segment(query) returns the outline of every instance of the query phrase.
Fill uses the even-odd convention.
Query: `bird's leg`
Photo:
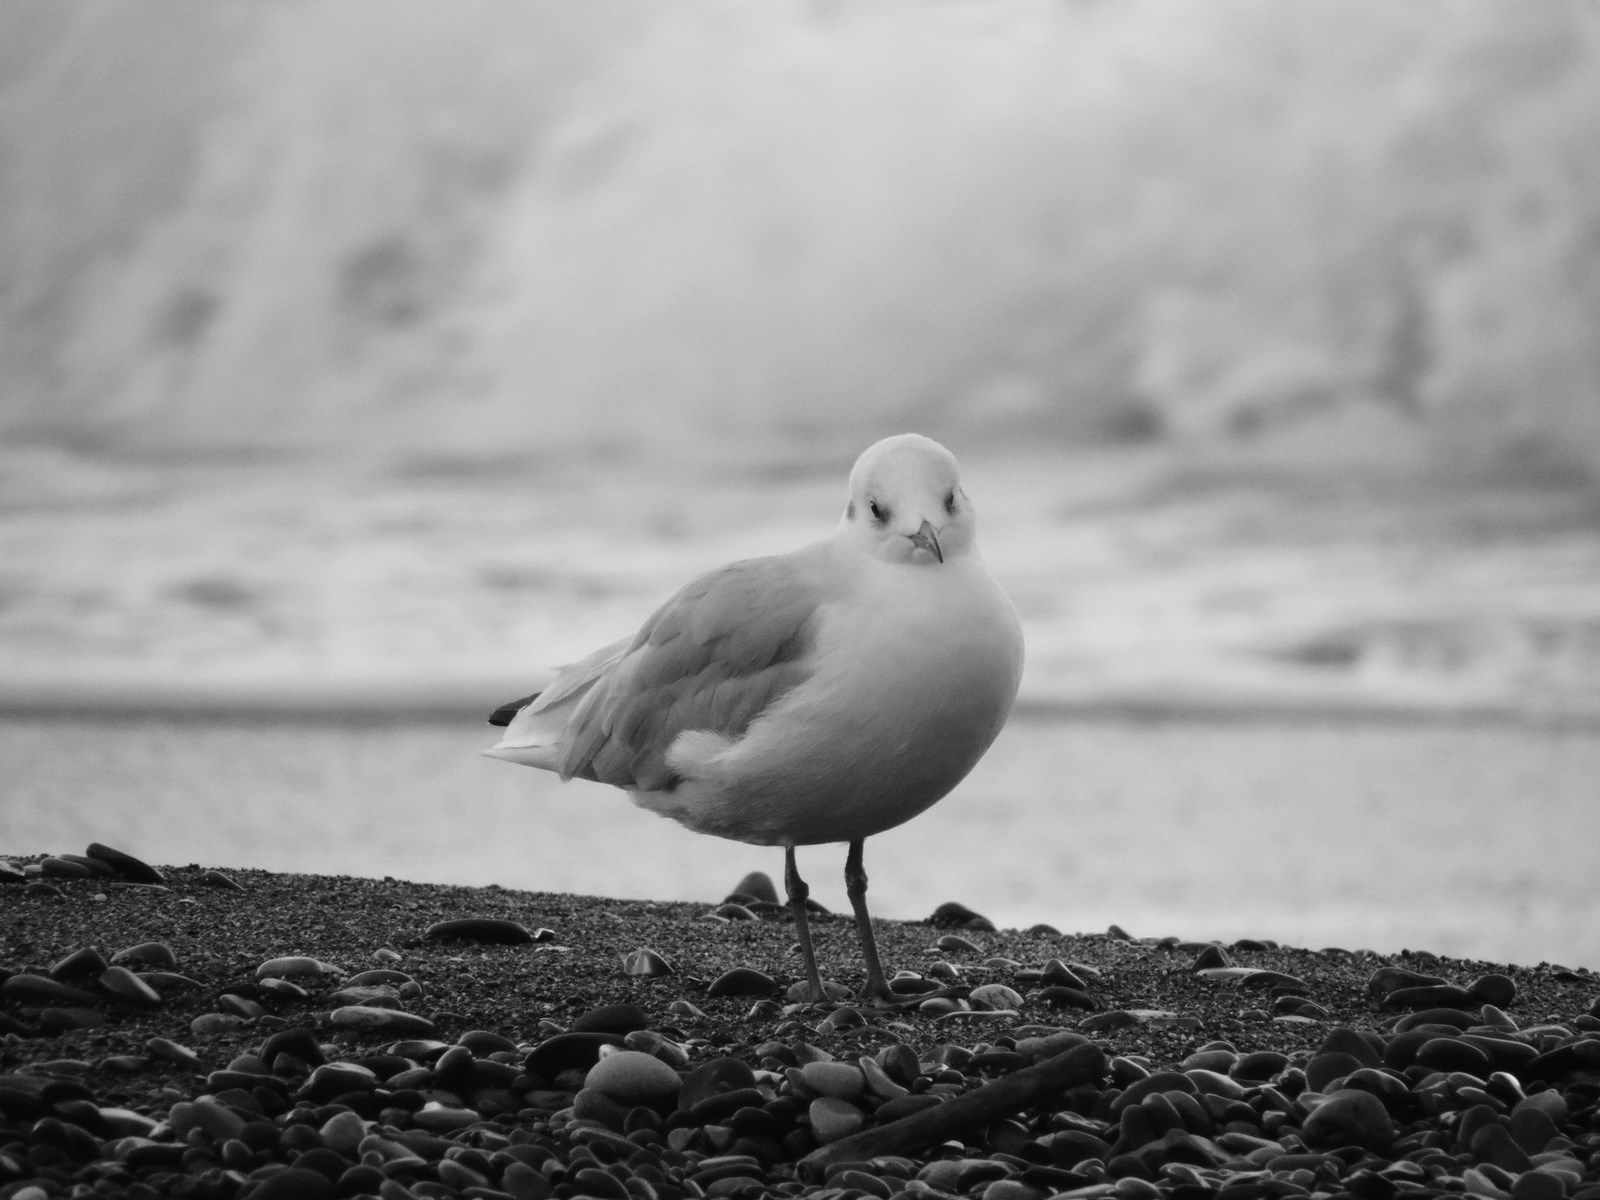
[[[828,998],[817,967],[807,914],[808,886],[798,874],[793,844],[785,847],[785,885],[787,898],[793,914],[797,936],[802,953],[808,983],[812,991],[814,1001],[821,1002]]]
[[[868,880],[863,865],[864,839],[854,839],[849,844],[845,868],[846,889],[854,912],[861,947],[867,970],[867,979],[858,995],[860,999],[873,1001],[893,998],[884,974],[865,900]]]

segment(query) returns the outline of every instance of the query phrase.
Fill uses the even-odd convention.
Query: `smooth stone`
[[[327,1147],[354,1159],[358,1154],[361,1141],[368,1131],[368,1123],[355,1112],[347,1110],[335,1114],[321,1125],[319,1135]]]
[[[324,1175],[317,1171],[289,1166],[277,1169],[258,1177],[258,1181],[250,1194],[252,1200],[334,1200],[336,1193],[335,1184]]]
[[[312,1030],[303,1026],[293,1026],[273,1033],[266,1037],[259,1048],[258,1055],[265,1064],[271,1064],[280,1054],[288,1054],[312,1067],[325,1063],[325,1054]]]
[[[198,881],[200,885],[213,888],[243,893],[247,890],[229,875],[221,871],[215,870],[208,870],[201,875]]]
[[[622,1039],[614,1034],[595,1032],[568,1032],[554,1035],[534,1046],[525,1059],[524,1068],[529,1075],[538,1075],[549,1081],[565,1070],[581,1069],[586,1071],[598,1062],[602,1046],[622,1047]]]
[[[1024,1002],[1023,998],[1018,992],[1006,985],[998,983],[979,985],[970,992],[968,999],[976,1005],[993,1010],[1020,1010]]]
[[[1485,1080],[1494,1071],[1494,1064],[1487,1053],[1463,1039],[1451,1037],[1434,1037],[1418,1048],[1415,1060],[1420,1065],[1447,1072],[1464,1072]]]
[[[256,1001],[231,993],[224,993],[217,997],[218,1006],[226,1012],[250,1020],[256,1020],[266,1015],[266,1009]]]
[[[478,1029],[467,1031],[459,1036],[456,1044],[468,1048],[475,1055],[482,1057],[497,1053],[514,1053],[518,1049],[515,1042],[501,1034],[489,1030]]]
[[[343,1005],[375,1007],[390,1009],[399,1009],[401,1005],[398,988],[387,984],[374,984],[366,986],[346,986],[331,993],[330,1000]]]
[[[1058,958],[1052,958],[1044,965],[1039,982],[1045,985],[1057,985],[1087,991],[1089,985],[1086,976]]]
[[[168,970],[176,970],[178,963],[175,953],[170,946],[162,942],[150,941],[131,946],[115,953],[110,960],[110,965],[132,967],[144,967]]]
[[[201,1066],[199,1057],[194,1051],[168,1038],[157,1036],[146,1041],[144,1047],[147,1052],[157,1057],[191,1069],[197,1069]]]
[[[167,880],[162,872],[140,859],[123,851],[96,842],[89,845],[86,851],[88,857],[103,863],[118,875],[135,882],[149,884],[164,884]]]
[[[430,1019],[403,1011],[362,1005],[347,1005],[336,1009],[328,1016],[331,1023],[340,1027],[379,1033],[400,1038],[433,1037],[437,1029]]]
[[[323,1064],[315,1068],[295,1094],[297,1099],[316,1101],[325,1101],[348,1092],[370,1092],[378,1086],[380,1081],[372,1070],[351,1062],[335,1062]]]
[[[675,969],[669,960],[649,947],[642,947],[621,956],[621,967],[623,974],[632,977],[656,977],[675,974]]]
[[[201,1129],[215,1144],[240,1135],[245,1123],[244,1119],[227,1107],[212,1100],[203,1098],[188,1102],[179,1102],[172,1105],[167,1120],[180,1140],[192,1129]]]
[[[25,884],[29,878],[26,872],[9,860],[0,859],[0,884],[14,884],[18,885]]]
[[[1475,998],[1487,1004],[1491,1004],[1501,1009],[1508,1007],[1515,1001],[1517,989],[1513,980],[1504,974],[1492,973],[1480,977],[1468,986],[1467,991]]]
[[[752,871],[743,877],[735,886],[729,898],[740,896],[775,904],[781,901],[772,878],[764,871]]]
[[[48,973],[50,977],[59,981],[97,976],[104,971],[108,964],[99,951],[92,947],[84,947],[73,952],[61,959],[49,969]]]
[[[1441,977],[1425,974],[1394,966],[1387,966],[1376,969],[1366,984],[1369,995],[1379,999],[1399,989],[1426,986],[1441,985],[1448,982]]]
[[[1399,988],[1387,993],[1383,998],[1384,1005],[1391,1008],[1417,1010],[1441,1007],[1464,1009],[1475,1008],[1479,1002],[1466,989],[1454,984],[1443,983],[1434,985]]]
[[[1039,999],[1054,1007],[1093,1012],[1101,1007],[1100,1002],[1094,997],[1080,988],[1063,985],[1054,985],[1043,988],[1038,994]]]
[[[866,1124],[866,1116],[861,1109],[845,1100],[834,1096],[820,1096],[810,1103],[807,1112],[813,1134],[819,1143],[826,1144],[859,1132]]]
[[[600,1032],[624,1035],[649,1028],[650,1019],[643,1009],[636,1004],[620,1002],[600,1006],[582,1013],[570,1023],[570,1032]]]
[[[155,1006],[161,1004],[163,998],[150,985],[124,966],[113,965],[107,967],[98,978],[99,985],[114,997],[126,1003],[144,1006]]]
[[[755,969],[746,967],[735,967],[718,976],[709,986],[706,993],[708,998],[757,995],[770,996],[779,990],[778,985],[773,978]]]
[[[938,928],[965,928],[991,932],[995,930],[993,922],[964,905],[956,901],[941,903],[924,922]]]
[[[415,982],[412,976],[396,969],[384,967],[385,968],[372,968],[358,973],[342,981],[345,988],[387,985],[396,988],[407,983]]]
[[[576,1119],[599,1122],[608,1128],[621,1132],[626,1122],[630,1105],[617,1100],[597,1088],[582,1087],[573,1098],[572,1113]]]
[[[1394,1145],[1395,1125],[1383,1103],[1369,1092],[1358,1089],[1344,1089],[1329,1096],[1306,1116],[1300,1131],[1307,1145],[1317,1149],[1335,1149],[1353,1144],[1383,1155]]]
[[[1213,943],[1203,948],[1199,953],[1191,965],[1191,971],[1200,971],[1215,968],[1228,967],[1234,965],[1220,944]]]
[[[434,923],[425,930],[424,938],[430,940],[462,940],[500,944],[520,944],[533,942],[536,938],[525,926],[511,919],[479,916],[451,919]]]
[[[1382,1059],[1380,1049],[1355,1029],[1347,1025],[1339,1025],[1330,1030],[1319,1048],[1321,1052],[1343,1054],[1356,1058],[1361,1066],[1376,1067],[1381,1065]]]
[[[82,879],[91,877],[93,873],[87,865],[59,856],[49,856],[40,861],[40,872],[44,877],[66,879]]]
[[[100,1003],[100,997],[93,993],[61,982],[48,976],[23,972],[6,978],[0,985],[0,997],[24,1004],[49,1004],[88,1007],[94,1007]]]
[[[102,1009],[89,1007],[52,1005],[42,1008],[39,1014],[39,1023],[41,1028],[53,1032],[63,1032],[69,1030],[95,1028],[105,1024],[106,1015]]]
[[[243,1027],[247,1019],[232,1013],[212,1012],[195,1017],[190,1023],[190,1032],[195,1037],[211,1037],[233,1032]]]
[[[755,1076],[750,1066],[744,1060],[728,1057],[720,1057],[707,1060],[690,1070],[683,1076],[677,1106],[685,1111],[708,1099],[725,1093],[744,1090],[755,1087]]]
[[[1512,1200],[1563,1200],[1567,1192],[1567,1186],[1558,1175],[1537,1169],[1523,1173],[1518,1177],[1511,1190]]]
[[[452,1133],[476,1124],[483,1119],[474,1109],[454,1108],[430,1102],[410,1116],[414,1125],[433,1133]]]
[[[805,1064],[797,1070],[805,1085],[817,1094],[852,1101],[859,1099],[865,1091],[866,1079],[859,1066],[849,1063],[834,1061],[819,1061]]]
[[[1512,1132],[1505,1126],[1495,1121],[1484,1125],[1472,1136],[1469,1145],[1470,1151],[1476,1159],[1487,1161],[1506,1170],[1517,1173],[1531,1169],[1533,1165],[1529,1153],[1517,1144]]]
[[[657,1107],[676,1102],[682,1087],[682,1080],[676,1071],[652,1055],[639,1051],[622,1049],[604,1053],[585,1076],[584,1087],[594,1089],[625,1106],[642,1105]]]
[[[257,967],[255,973],[257,979],[274,978],[292,978],[308,976],[343,975],[339,968],[311,957],[302,955],[274,957],[266,960]]]
[[[982,953],[982,949],[978,944],[967,938],[956,934],[946,934],[937,939],[935,945],[937,950],[943,953]]]
[[[1256,1082],[1270,1080],[1288,1066],[1288,1056],[1278,1051],[1264,1050],[1247,1053],[1240,1056],[1228,1073],[1232,1079],[1245,1081]]]

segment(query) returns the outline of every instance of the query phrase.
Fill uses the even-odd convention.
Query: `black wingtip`
[[[516,714],[538,697],[540,693],[534,693],[521,699],[507,703],[495,709],[488,719],[488,723],[494,726],[503,727],[508,725]]]

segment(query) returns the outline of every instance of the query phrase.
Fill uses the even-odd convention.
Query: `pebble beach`
[[[713,1196],[1228,1197],[1467,1195],[1534,1200],[1600,1197],[1600,979],[1583,964],[1520,966],[1247,939],[1224,944],[1107,932],[999,928],[954,898],[919,921],[879,921],[879,941],[900,1002],[892,1006],[791,1003],[800,968],[789,919],[761,875],[733,881],[704,904],[641,902],[369,879],[151,865],[98,843],[83,853],[0,861],[0,1200],[82,1197],[612,1197],[616,1200]],[[823,976],[853,989],[860,970],[851,922],[822,911],[813,919]]]

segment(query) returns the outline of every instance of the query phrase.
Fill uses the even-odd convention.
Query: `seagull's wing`
[[[656,611],[628,644],[608,647],[566,672],[508,727],[506,745],[518,739],[519,725],[550,727],[551,708],[567,708],[554,754],[547,763],[564,778],[580,777],[628,788],[659,790],[671,787],[677,777],[666,762],[667,751],[682,732],[709,731],[730,738],[740,737],[760,713],[810,674],[806,656],[813,642],[822,590],[804,552],[798,554],[739,561],[694,579]]]

